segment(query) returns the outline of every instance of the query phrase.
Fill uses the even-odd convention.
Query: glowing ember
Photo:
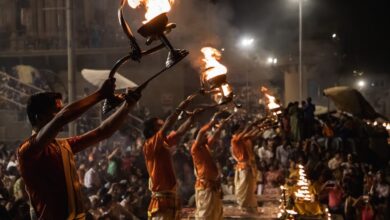
[[[210,47],[203,47],[200,51],[204,54],[204,58],[202,59],[205,63],[205,65],[204,78],[207,80],[211,79],[217,76],[223,75],[227,73],[227,69],[226,66],[222,65],[219,61],[221,58],[221,54],[217,49]]]
[[[147,19],[142,23],[146,23],[151,20],[155,17],[163,13],[168,13],[171,9],[171,4],[173,4],[174,0],[128,0],[128,3],[130,7],[135,8],[142,6],[141,5],[145,7],[146,9],[145,18]]]

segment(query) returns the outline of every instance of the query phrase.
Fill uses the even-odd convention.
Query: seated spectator
[[[385,178],[384,173],[383,171],[378,171],[376,175],[374,185],[373,185],[370,193],[372,197],[373,204],[376,215],[376,219],[390,219],[389,208],[390,187]]]
[[[338,214],[343,214],[344,210],[344,206],[343,201],[344,193],[342,188],[339,182],[337,181],[331,180],[333,181],[328,181],[324,183],[321,189],[321,192],[326,192],[328,195],[328,206],[331,213]]]
[[[258,155],[260,159],[260,161],[264,161],[267,165],[269,165],[274,161],[272,161],[274,157],[273,149],[275,141],[273,138],[270,138],[265,141],[266,144],[259,148],[258,153]]]

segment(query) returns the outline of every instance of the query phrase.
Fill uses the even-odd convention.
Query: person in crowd
[[[172,128],[181,113],[187,108],[194,96],[190,96],[185,100],[184,100],[172,114],[164,121],[157,118],[152,118],[144,122],[144,135],[146,140],[143,149],[146,164],[149,176],[149,188],[152,194],[152,196],[148,210],[148,215],[150,219],[179,219],[179,210],[180,210],[176,193],[176,178],[172,164],[172,160],[170,151],[173,146],[177,145],[179,140],[188,130],[193,122],[194,114],[190,115],[188,119],[175,131],[168,133]]]
[[[88,190],[89,191],[94,192],[101,187],[101,179],[96,169],[96,165],[95,161],[92,161],[89,166],[89,168],[85,174],[84,177],[84,185]]]
[[[315,120],[314,119],[315,115],[314,114],[315,110],[315,106],[312,102],[311,96],[306,99],[305,106],[302,106],[303,110],[303,114],[304,114],[303,118],[304,128],[304,134],[305,132],[304,138],[311,138],[314,132],[314,124]]]
[[[289,157],[291,153],[291,148],[292,148],[290,143],[288,139],[283,139],[282,144],[276,148],[276,159],[283,168],[288,168],[289,164]]]
[[[140,98],[140,94],[130,92],[127,99],[117,111],[110,117],[105,120],[98,128],[79,136],[62,139],[56,138],[61,129],[70,122],[78,118],[89,109],[100,101],[112,95],[115,88],[115,79],[112,78],[105,81],[97,91],[90,95],[80,100],[63,107],[60,93],[46,92],[35,94],[30,97],[27,104],[27,115],[33,129],[33,134],[18,147],[17,152],[20,172],[25,182],[29,197],[37,217],[40,219],[81,219],[85,218],[85,211],[83,207],[80,184],[78,179],[73,155],[111,136],[119,127],[129,112],[132,107]]]
[[[261,163],[263,160],[268,167],[273,161],[274,157],[274,153],[275,137],[273,136],[272,138],[272,136],[267,139],[265,139],[265,145],[264,145],[258,149],[258,158],[259,156]]]
[[[97,219],[102,219],[117,220],[121,219],[121,218],[133,220],[133,216],[131,212],[130,212],[113,199],[112,195],[110,194],[105,194],[101,200],[100,213],[101,211],[100,217]]]
[[[289,109],[290,126],[291,130],[291,136],[292,140],[296,141],[300,141],[302,137],[302,122],[300,118],[300,111],[299,104],[298,102],[294,102],[292,106]]]
[[[328,165],[329,169],[331,169],[333,171],[338,170],[343,162],[343,160],[340,153],[337,152],[334,156],[334,157],[329,160]]]
[[[119,181],[122,177],[122,169],[121,150],[119,146],[114,146],[114,150],[107,156],[108,162],[107,173],[109,177],[112,181]]]
[[[331,213],[336,214],[343,214],[344,212],[344,206],[343,202],[344,192],[341,185],[339,181],[332,180],[328,180],[330,181],[325,182],[322,187],[320,193],[324,192],[328,194],[328,206]]]
[[[381,170],[376,173],[375,181],[370,192],[373,202],[373,204],[376,215],[375,219],[381,220],[390,219],[389,201],[390,199],[390,186],[385,177],[384,172]]]

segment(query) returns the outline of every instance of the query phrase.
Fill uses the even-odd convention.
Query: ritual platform
[[[236,200],[234,195],[225,195],[223,199],[223,218],[226,219],[270,219],[270,220],[274,219],[278,219],[278,215],[280,203],[281,193],[279,188],[266,188],[262,195],[257,195],[258,201],[258,209],[257,207],[258,214],[250,214],[242,212],[236,204]],[[194,216],[195,208],[183,208],[182,211],[181,219],[195,219]]]

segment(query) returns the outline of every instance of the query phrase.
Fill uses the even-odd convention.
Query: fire
[[[151,20],[155,17],[163,13],[167,13],[171,10],[171,6],[174,2],[174,0],[128,0],[129,7],[136,8],[142,5],[146,8],[146,11],[145,16],[146,20],[142,23],[146,23]]]
[[[202,59],[205,63],[204,79],[208,80],[217,76],[222,75],[227,73],[227,69],[226,66],[222,65],[219,61],[221,58],[221,53],[217,49],[210,47],[203,47],[200,51],[204,54],[204,58]]]
[[[232,91],[232,89],[229,84],[226,83],[221,86],[222,90],[222,95],[223,93],[224,97],[227,97],[231,95]]]
[[[261,93],[262,91],[267,98],[268,102],[267,106],[270,110],[277,109],[281,107],[280,105],[276,103],[276,99],[275,97],[268,94],[267,91],[268,93],[268,88],[267,88],[263,86],[261,88]]]

